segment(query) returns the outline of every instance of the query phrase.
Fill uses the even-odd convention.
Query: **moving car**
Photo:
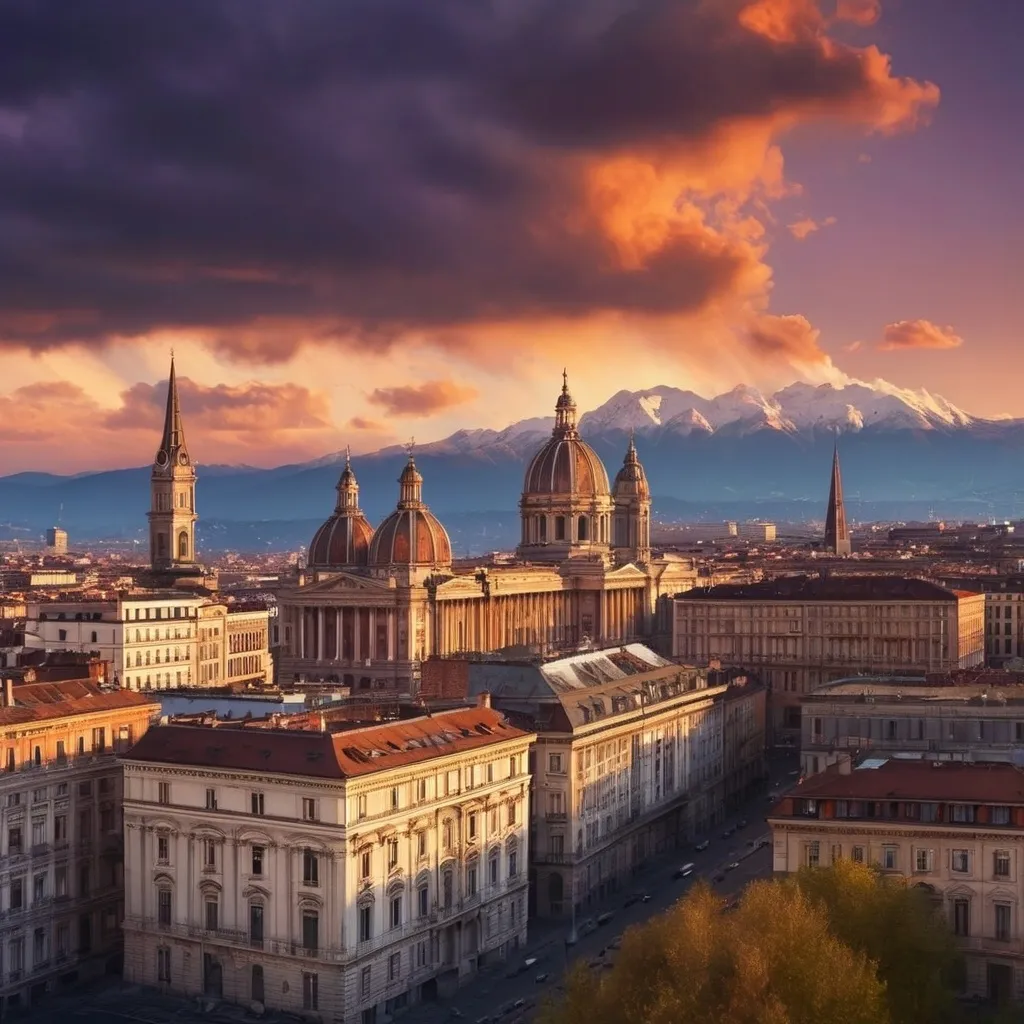
[[[625,901],[624,906],[627,908],[637,903],[645,903],[649,902],[651,898],[649,894],[640,891],[632,893]]]
[[[709,840],[704,840],[696,845],[695,848],[696,852],[703,852],[709,848],[710,842]]]
[[[740,865],[738,861],[733,862],[729,863],[726,870],[731,871],[738,869]]]
[[[676,870],[673,877],[677,880],[686,878],[693,874],[696,866],[692,863],[686,863]]]

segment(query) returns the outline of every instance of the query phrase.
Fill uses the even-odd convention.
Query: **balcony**
[[[567,822],[567,813],[563,812],[547,812],[544,817],[547,822]]]
[[[535,864],[560,865],[564,865],[572,862],[572,854],[563,852],[538,852],[534,849],[532,858]]]

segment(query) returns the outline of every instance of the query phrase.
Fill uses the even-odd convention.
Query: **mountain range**
[[[1016,516],[1024,503],[1024,420],[975,418],[941,397],[879,381],[838,386],[795,383],[770,395],[744,385],[711,399],[666,384],[642,391],[621,391],[580,418],[580,430],[615,476],[632,432],[651,484],[655,516],[665,521],[758,517],[786,521],[821,519],[826,498],[832,446],[838,438],[849,514],[862,519],[953,518],[983,519]],[[516,509],[526,462],[550,434],[553,417],[521,420],[503,429],[465,429],[415,450],[424,479],[424,498],[447,525],[459,554],[512,546],[518,535]],[[345,453],[338,451],[306,463],[267,469],[199,464],[200,542],[206,550],[288,548],[303,544],[334,505],[334,487]],[[0,535],[36,538],[60,517],[73,542],[104,538],[145,540],[149,466],[65,477],[39,472],[0,477]],[[363,507],[374,522],[394,507],[404,450],[394,445],[354,459]]]

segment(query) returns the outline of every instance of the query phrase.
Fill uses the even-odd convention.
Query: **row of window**
[[[28,901],[28,877],[23,875],[12,876],[7,886],[6,910],[13,912],[25,910],[45,902],[51,898],[60,899],[71,895],[69,888],[69,874],[67,864],[59,864],[54,867],[52,894],[48,889],[49,877],[47,872],[40,872],[32,875],[31,905]],[[92,872],[90,864],[80,864],[78,871],[78,885],[77,898],[83,898],[92,894]],[[104,888],[110,888],[117,883],[117,872],[114,864],[105,865],[107,877],[101,880]]]
[[[107,731],[106,727],[99,727],[91,730],[91,735],[79,735],[74,745],[75,756],[106,753],[109,749]],[[131,746],[133,739],[133,731],[130,725],[119,726],[115,747],[117,751],[122,751]],[[42,745],[37,744],[32,746],[30,756],[23,761],[21,767],[26,768],[43,766],[44,762],[44,753]],[[59,765],[66,762],[69,756],[67,741],[58,738],[55,743],[54,762]],[[5,754],[5,770],[10,772],[17,770],[17,750],[13,747],[8,747]]]
[[[947,865],[951,873],[971,876],[974,872],[976,858],[972,850],[960,848],[947,850]],[[936,852],[933,848],[915,847],[912,851],[912,872],[918,874],[931,874],[935,872]],[[1012,872],[1012,856],[1010,850],[997,850],[991,852],[991,878],[996,879],[1009,879]],[[896,844],[882,844],[877,864],[885,870],[896,871],[905,869],[900,863],[900,847]],[[805,843],[805,865],[816,868],[821,862],[821,844],[816,841]],[[866,848],[861,845],[853,845],[850,859],[859,862],[865,862]],[[842,858],[842,845],[833,845],[831,852],[833,862]]]
[[[11,856],[32,852],[41,852],[40,848],[48,845],[51,841],[48,818],[44,816],[35,816],[31,822],[31,845],[26,845],[24,827],[21,823],[8,825],[6,853]],[[119,832],[120,826],[113,802],[101,805],[99,821],[102,834]],[[79,842],[91,840],[94,836],[94,817],[91,807],[80,811],[78,815],[78,830],[77,837]],[[53,819],[53,845],[60,845],[69,843],[68,819],[66,814],[56,814]]]
[[[972,824],[983,820],[990,825],[1010,825],[1013,819],[1011,807],[1003,805],[990,806],[958,803],[883,801],[837,800],[835,804],[835,817],[919,821],[923,823],[939,823]],[[795,814],[806,817],[820,818],[824,802],[814,799],[799,799],[795,802]]]

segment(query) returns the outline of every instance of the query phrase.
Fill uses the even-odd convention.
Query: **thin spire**
[[[562,394],[568,394],[567,372],[567,368],[563,367],[563,383]]]
[[[173,351],[171,357],[165,420],[160,449],[170,460],[178,451],[186,448],[182,422]]]
[[[576,432],[576,414],[577,408],[568,388],[567,369],[563,367],[563,384],[561,393],[556,403],[556,421],[553,434],[557,436],[567,436]]]
[[[824,543],[825,549],[834,554],[842,556],[851,554],[852,547],[846,518],[838,450],[838,442],[836,438],[834,449],[829,499],[826,516]]]
[[[350,444],[346,444],[346,451],[345,468],[351,469],[351,448]]]

